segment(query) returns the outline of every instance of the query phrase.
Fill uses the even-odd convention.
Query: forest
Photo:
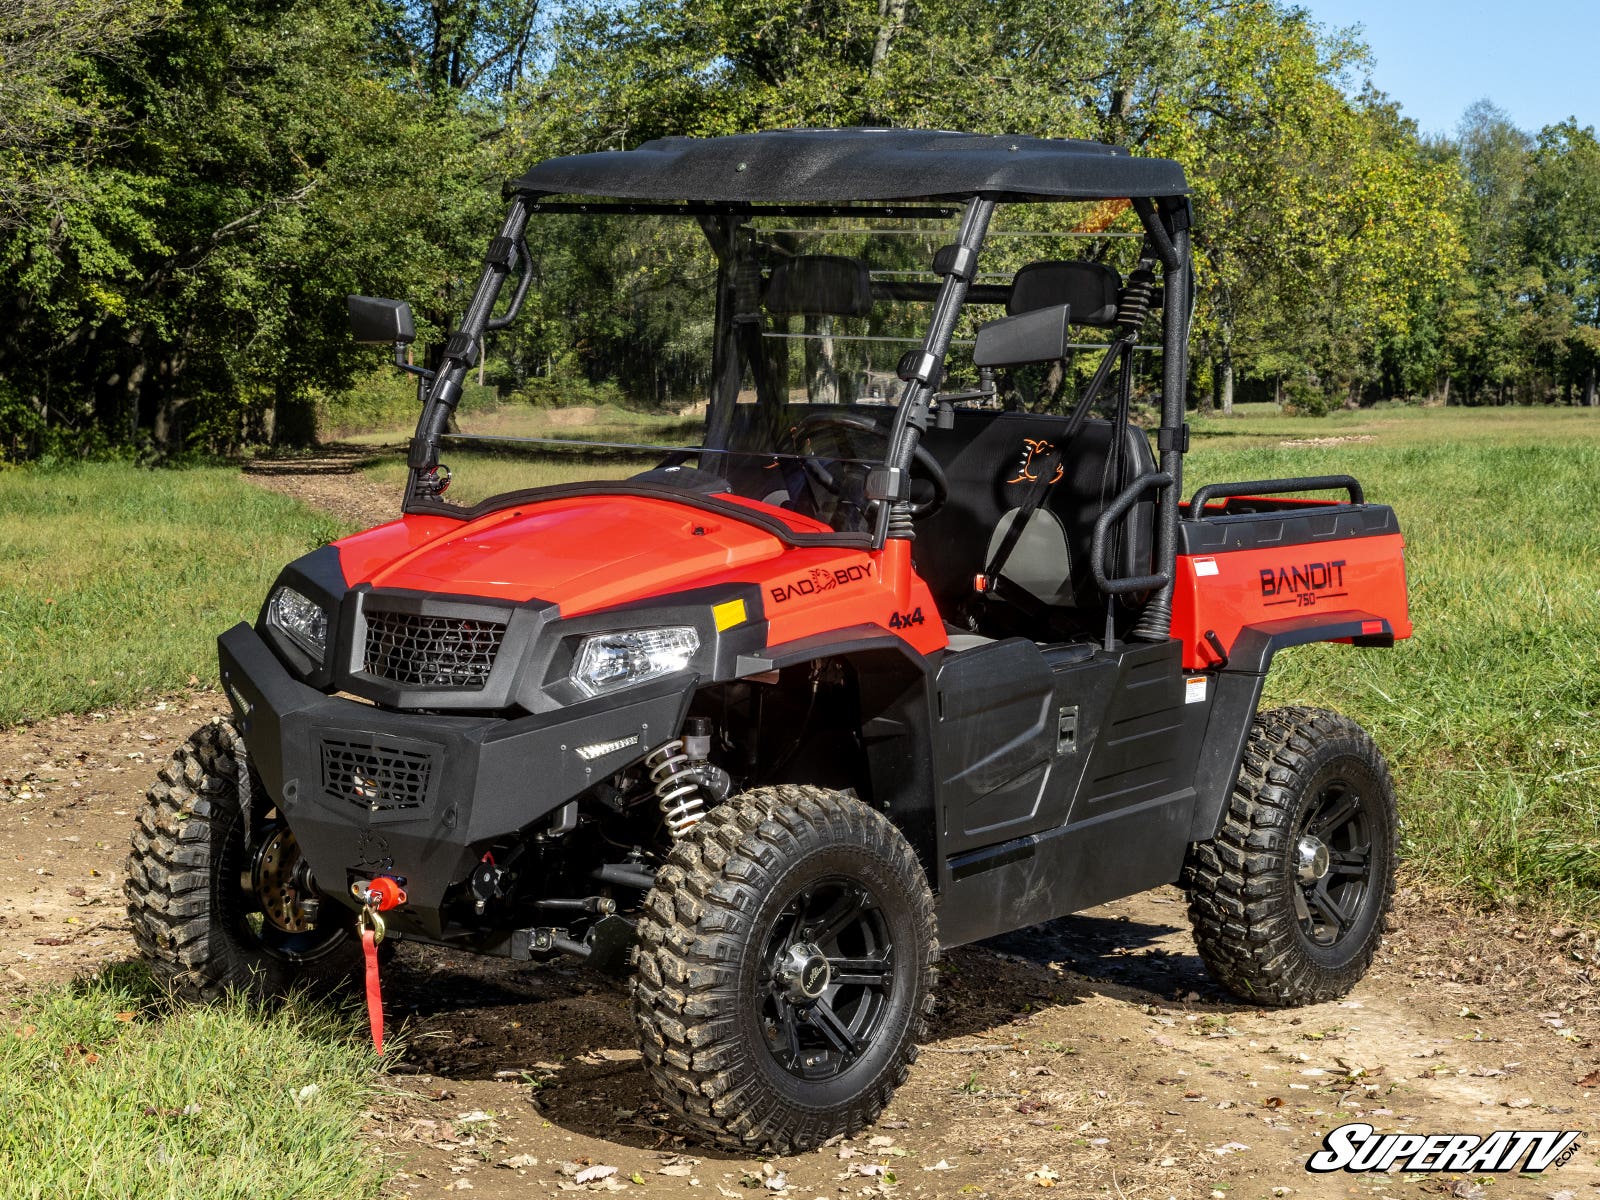
[[[424,356],[444,342],[496,226],[501,182],[544,156],[635,146],[653,137],[796,126],[886,125],[1095,138],[1182,162],[1194,191],[1198,288],[1188,401],[1203,412],[1268,398],[1306,415],[1389,400],[1452,405],[1600,404],[1600,141],[1576,119],[1523,131],[1487,98],[1469,108],[1452,137],[1427,137],[1369,80],[1370,56],[1357,34],[1321,26],[1305,10],[1268,0],[570,0],[0,0],[0,460],[132,452],[160,456],[315,442],[319,405],[373,376],[375,353],[349,344],[346,293],[404,297],[417,313]],[[708,335],[657,285],[664,261],[648,227],[622,240],[576,222],[539,252],[526,318],[490,348],[484,376],[508,393],[555,404],[614,394],[646,407],[690,404],[705,370],[698,351]]]

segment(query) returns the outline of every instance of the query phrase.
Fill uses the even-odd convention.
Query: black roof
[[[999,199],[1042,200],[1177,196],[1189,192],[1181,165],[1169,159],[1134,157],[1124,148],[1083,140],[895,129],[792,129],[710,138],[667,137],[647,142],[635,149],[555,158],[537,164],[512,185],[519,192],[535,195],[587,196],[643,201],[707,201],[715,203],[836,203],[963,199],[980,194]]]

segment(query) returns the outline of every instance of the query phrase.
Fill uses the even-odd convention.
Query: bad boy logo
[[[784,603],[800,596],[813,596],[840,586],[870,578],[873,569],[870,560],[861,563],[839,568],[812,568],[807,576],[784,584],[773,585],[768,588],[769,595],[775,603]]]

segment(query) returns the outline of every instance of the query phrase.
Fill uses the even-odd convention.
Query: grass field
[[[377,1156],[355,1141],[373,1084],[373,1056],[351,1015],[294,999],[267,1012],[238,1000],[211,1006],[171,1006],[137,968],[111,968],[99,978],[14,1001],[0,1010],[0,1196],[8,1200],[125,1200],[130,1197],[199,1200],[232,1197],[334,1200],[375,1194],[386,1172]]]
[[[60,468],[0,470],[0,609],[0,726],[61,712],[129,702],[148,691],[170,692],[193,677],[209,681],[215,675],[215,636],[241,619],[253,618],[273,577],[284,563],[345,532],[334,520],[251,485],[229,466],[155,471],[109,462]]]

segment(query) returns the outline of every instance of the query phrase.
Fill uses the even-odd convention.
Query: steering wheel
[[[872,417],[846,410],[838,412],[819,411],[808,414],[792,430],[793,440],[802,451],[811,437],[822,430],[830,428],[887,439],[889,435]],[[914,520],[925,518],[940,509],[948,498],[948,480],[942,467],[934,456],[919,442],[913,456],[913,462],[932,489],[932,497],[910,503],[910,514]],[[808,476],[830,494],[847,499],[848,486],[841,478],[812,456],[804,455],[802,465]]]

